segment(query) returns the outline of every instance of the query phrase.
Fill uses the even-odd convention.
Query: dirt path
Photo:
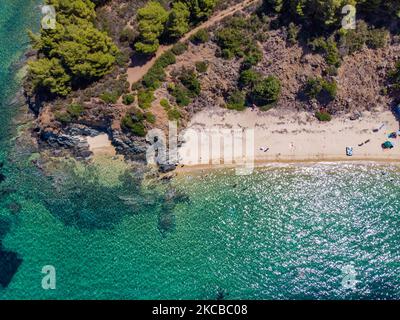
[[[210,27],[210,26],[239,11],[259,1],[260,0],[246,0],[234,6],[222,11],[213,16],[205,22],[190,31],[181,38],[178,42],[182,42],[186,41],[194,34],[201,29]],[[161,45],[154,56],[150,60],[142,61],[136,61],[136,66],[128,68],[127,72],[128,76],[128,81],[131,87],[133,83],[138,82],[149,70],[154,64],[157,59],[165,52],[173,47],[173,45]]]

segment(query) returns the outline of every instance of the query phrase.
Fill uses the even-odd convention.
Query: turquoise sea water
[[[11,278],[5,287],[0,286],[0,299],[83,299],[109,298],[114,299],[213,299],[220,295],[234,299],[378,299],[400,298],[400,170],[397,166],[369,164],[319,164],[272,166],[258,170],[252,175],[238,178],[230,170],[190,174],[175,179],[171,184],[141,186],[141,173],[134,169],[127,169],[110,182],[98,166],[79,167],[69,166],[45,175],[32,164],[30,145],[17,145],[12,138],[16,133],[11,121],[16,112],[7,102],[18,88],[11,66],[26,46],[25,28],[38,28],[37,1],[12,0],[0,3],[1,75],[0,161],[6,162],[2,171],[7,179],[0,184],[0,256],[8,267],[0,279]],[[42,268],[47,264],[56,268],[56,290],[42,290]],[[342,268],[348,266],[354,269],[353,287],[348,288],[342,284],[345,277]]]

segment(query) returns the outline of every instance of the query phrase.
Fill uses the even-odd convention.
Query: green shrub
[[[142,78],[142,82],[143,86],[149,89],[153,89],[154,90],[160,87],[161,83],[166,80],[166,75],[163,67],[159,64],[155,64],[150,69],[144,77]]]
[[[128,65],[130,61],[130,56],[128,51],[126,49],[125,51],[121,51],[117,53],[115,57],[116,59],[116,64],[120,67],[124,67]]]
[[[307,80],[307,83],[304,91],[306,95],[309,99],[316,99],[319,94],[321,93],[322,89],[322,85],[321,83],[322,79],[320,78],[311,78]]]
[[[327,75],[332,76],[337,76],[338,74],[338,68],[334,66],[328,66],[326,70],[325,71]]]
[[[253,66],[255,66],[262,60],[263,56],[262,52],[261,51],[258,47],[259,46],[249,46],[251,47],[247,48],[245,54],[242,65],[242,69],[248,69],[252,67]]]
[[[138,103],[139,107],[143,109],[147,109],[151,107],[151,104],[154,100],[154,92],[151,90],[140,90],[138,93],[137,98],[138,96]]]
[[[170,105],[168,100],[164,98],[160,100],[160,105],[165,109],[170,109],[171,106]]]
[[[171,91],[172,97],[173,95],[175,99],[178,106],[182,106],[181,107],[189,105],[191,100],[189,96],[189,92],[188,91],[184,86],[180,85],[176,85]]]
[[[365,45],[373,49],[382,48],[386,46],[389,39],[389,33],[385,28],[376,29],[369,27],[367,23],[362,20],[357,22],[357,28],[353,30],[342,31],[340,35],[340,44],[343,49],[349,54],[351,54],[361,50]]]
[[[316,118],[320,121],[324,122],[328,122],[331,121],[332,117],[328,112],[324,111],[317,111],[315,114]]]
[[[339,67],[341,63],[341,60],[339,51],[337,47],[337,45],[333,37],[331,37],[326,40],[322,37],[319,37],[310,42],[309,43],[309,47],[310,47],[312,51],[322,53],[324,56],[327,63],[332,66]]]
[[[324,91],[328,94],[331,99],[335,99],[337,94],[337,85],[336,81],[325,81],[323,84],[323,91]]]
[[[177,42],[172,48],[171,51],[176,55],[181,55],[186,51],[188,47],[186,43],[181,42]]]
[[[183,68],[178,78],[183,85],[189,90],[191,98],[192,97],[197,96],[200,94],[201,90],[201,86],[196,74],[194,70],[190,69],[191,70]]]
[[[256,83],[257,83],[262,79],[262,75],[258,72],[253,69],[246,69],[241,72],[239,78],[239,86],[243,88],[250,88],[254,87]]]
[[[123,96],[123,100],[122,100],[125,105],[131,105],[135,100],[134,96],[131,94],[127,94]]]
[[[387,45],[389,38],[389,33],[386,29],[382,28],[380,29],[374,29],[370,30],[366,43],[368,47],[374,49],[383,48]]]
[[[346,30],[341,34],[340,43],[342,47],[348,54],[352,54],[356,52],[361,50],[365,44],[368,38],[368,25],[363,21],[361,20],[357,22],[357,28],[353,30]]]
[[[287,32],[287,40],[290,45],[293,45],[297,43],[299,31],[299,27],[295,24],[292,22],[291,22],[288,27]]]
[[[146,135],[146,130],[144,125],[142,124],[144,123],[137,122],[139,123],[134,123],[131,128],[131,130],[133,134],[138,136],[143,137]]]
[[[36,59],[28,63],[28,80],[31,87],[29,94],[37,93],[48,98],[53,98],[57,96],[67,96],[74,88],[79,87],[83,84],[88,85],[112,71],[116,62],[116,57],[119,51],[109,36],[94,25],[95,17],[95,8],[92,1],[76,1],[46,1],[47,4],[52,4],[56,7],[58,24],[56,30],[42,30],[40,35],[29,33],[37,53]]]
[[[189,22],[190,12],[188,6],[184,2],[178,1],[174,1],[172,4],[172,9],[170,10],[168,20],[166,24],[166,33],[171,39],[175,39],[179,38],[189,31]]]
[[[156,122],[156,118],[154,114],[150,112],[146,112],[144,115],[144,116],[146,120],[147,121],[152,124],[154,124]]]
[[[251,28],[252,24],[253,23],[248,23],[248,21],[246,21],[246,18],[242,16],[232,16],[228,18],[227,25],[232,28],[237,29],[244,29],[248,28],[250,30],[255,31],[257,31]],[[250,21],[253,22],[255,21]]]
[[[388,73],[388,78],[391,84],[392,88],[393,89],[397,91],[400,89],[400,61],[396,61],[394,69],[390,70]]]
[[[309,41],[308,45],[313,52],[320,53],[324,53],[326,50],[326,41],[324,37],[319,37],[317,38],[316,38],[311,41]]]
[[[223,29],[216,32],[216,41],[219,46],[222,50],[222,57],[229,59],[235,56],[239,56],[240,57],[244,55],[243,50],[243,42],[245,38],[246,38],[242,31],[231,27],[228,27]]]
[[[200,30],[196,32],[196,33],[191,36],[189,40],[194,44],[199,45],[197,44],[205,43],[209,41],[209,35],[208,31],[204,29],[200,29]]]
[[[235,57],[235,53],[230,49],[226,49],[228,48],[222,50],[220,56],[225,59],[228,60],[230,60],[234,58]]]
[[[130,44],[132,44],[137,36],[137,34],[133,29],[129,27],[125,27],[121,32],[120,34],[120,38],[119,38],[121,42],[126,42]]]
[[[245,102],[245,95],[242,91],[236,90],[229,96],[227,103],[227,108],[233,110],[242,111],[246,109]]]
[[[160,87],[161,83],[166,80],[166,74],[164,69],[168,66],[176,63],[176,57],[172,51],[167,51],[157,59],[155,63],[149,70],[145,76],[143,76],[141,83],[144,87],[155,90]]]
[[[63,124],[67,124],[71,122],[73,120],[70,114],[66,112],[55,112],[55,114],[54,115],[56,120]]]
[[[166,68],[168,66],[176,63],[176,58],[174,53],[170,50],[168,50],[160,56],[158,60],[157,59],[156,64],[162,67],[162,68]]]
[[[131,89],[133,91],[137,91],[141,89],[143,89],[143,84],[140,82],[136,82],[132,84]]]
[[[170,121],[178,120],[181,118],[181,114],[179,110],[175,107],[172,107],[167,99],[161,99],[160,104],[165,110],[167,112],[167,116]],[[191,100],[187,100],[187,104],[189,104]]]
[[[82,105],[78,104],[70,104],[67,108],[68,115],[69,113],[72,118],[77,118],[82,115],[84,111],[84,107]]]
[[[207,72],[208,68],[208,62],[204,61],[199,61],[195,62],[195,65],[196,69],[199,73],[203,73]]]
[[[146,119],[144,114],[141,112],[137,110],[132,110],[126,114],[122,119],[121,122],[121,126],[125,129],[127,129],[131,131],[134,135],[142,137],[146,135],[146,130],[143,121]]]
[[[107,103],[110,103],[115,104],[117,102],[120,95],[118,93],[114,92],[109,92],[107,91],[100,95],[100,99]]]
[[[178,120],[181,118],[181,114],[179,110],[176,108],[171,108],[171,109],[167,111],[167,115],[169,120],[171,121]]]
[[[325,58],[327,63],[332,66],[339,67],[341,63],[341,60],[338,48],[336,42],[332,39],[334,38],[329,38],[327,41],[326,51],[326,55]]]
[[[307,81],[305,92],[306,96],[311,99],[316,99],[320,100],[321,99],[325,96],[327,95],[330,100],[335,99],[337,92],[337,85],[335,81],[328,81],[322,78],[312,78]]]
[[[206,20],[212,13],[218,1],[216,0],[183,0],[183,2],[187,4],[191,14],[190,20],[195,23]]]
[[[176,86],[174,82],[169,82],[167,85],[167,89],[170,93],[171,92],[175,89]]]
[[[281,87],[279,79],[273,76],[269,76],[256,83],[249,94],[251,101],[255,104],[259,106],[267,106],[272,104],[276,102],[279,98],[281,90]]]

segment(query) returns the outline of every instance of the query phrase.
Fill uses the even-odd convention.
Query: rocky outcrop
[[[177,166],[178,165],[174,164],[167,163],[165,164],[160,164],[159,167],[159,172],[163,173],[167,173],[175,170]]]
[[[137,137],[130,135],[125,135],[122,131],[118,130],[113,130],[111,137],[112,143],[118,153],[123,155],[127,158],[131,160],[141,161],[145,161],[146,150],[147,148],[147,144],[144,138]]]
[[[83,159],[90,159],[92,153],[89,149],[89,145],[82,137],[78,136],[69,135],[61,132],[53,131],[45,131],[40,132],[40,142],[44,143],[54,151],[53,154],[56,155],[61,154],[61,149],[68,149],[78,160]]]

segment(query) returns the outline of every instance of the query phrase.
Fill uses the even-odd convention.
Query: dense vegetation
[[[182,107],[186,106],[196,97],[201,94],[201,85],[199,79],[198,81],[198,76],[194,69],[182,68],[179,73],[176,77],[179,83],[170,83],[168,89],[170,93],[175,99],[177,105]]]
[[[84,112],[84,107],[79,104],[70,104],[69,106],[68,104],[66,111],[64,112],[59,111],[55,113],[55,116],[56,120],[63,124],[67,124],[71,122],[72,121],[77,120]]]
[[[147,123],[153,124],[156,120],[154,115],[149,112],[144,112],[136,108],[132,108],[122,119],[121,124],[122,128],[129,131],[133,134],[140,137],[144,137],[147,132],[146,127]]]
[[[232,17],[226,22],[225,27],[216,32],[216,41],[220,48],[220,55],[226,59],[232,59],[233,57],[244,58],[244,62],[249,67],[256,64],[261,61],[262,54],[257,44],[257,42],[268,29],[268,25],[261,19],[254,15],[250,19],[246,19],[243,17]]]
[[[240,111],[243,111],[246,107],[245,102],[246,104],[246,98],[245,94],[241,91],[240,90],[236,90],[232,92],[229,97],[226,105],[228,109]]]
[[[151,104],[154,100],[154,91],[159,88],[166,78],[165,68],[170,65],[175,63],[176,59],[175,55],[172,50],[166,52],[158,58],[154,65],[150,69],[147,73],[142,79],[139,83],[133,84],[132,90],[137,91],[138,101],[139,107],[143,109],[150,108]]]
[[[181,113],[177,107],[175,107],[171,106],[171,105],[167,99],[162,99],[160,102],[161,105],[165,110],[167,112],[167,116],[170,121],[179,121],[179,120],[181,117]]]
[[[318,0],[264,0],[262,12],[279,17],[274,21],[276,27],[285,26],[287,33],[287,43],[292,45],[299,41],[301,45],[307,45],[312,51],[322,54],[328,66],[321,77],[309,79],[304,88],[305,95],[310,99],[315,99],[320,103],[324,105],[335,99],[338,88],[335,78],[344,56],[353,54],[361,50],[365,47],[376,49],[385,47],[389,41],[389,32],[398,34],[400,27],[400,0],[332,0],[328,1]],[[353,5],[356,9],[356,29],[343,28],[342,22],[348,22],[345,16],[351,12],[342,12],[345,5]],[[400,83],[398,75],[400,68],[397,66],[389,75],[390,85],[389,89],[393,92]],[[331,116],[328,112],[317,111],[316,116],[320,121],[329,121]],[[388,92],[385,88],[382,92]]]
[[[57,14],[56,29],[42,29],[40,36],[30,34],[34,47],[39,51],[37,60],[29,63],[28,79],[31,86],[31,93],[42,93],[48,96],[66,96],[74,88],[78,88],[86,85],[105,75],[111,71],[116,61],[118,50],[109,36],[99,30],[94,26],[95,12],[95,4],[89,0],[49,0],[45,2],[55,7]]]
[[[246,105],[250,104],[254,104],[265,110],[269,109],[278,101],[281,90],[281,85],[279,79],[272,75],[265,77],[253,68],[262,60],[263,55],[257,41],[263,39],[265,33],[268,29],[268,25],[262,16],[253,15],[249,18],[238,16],[232,17],[227,20],[223,28],[218,29],[215,35],[215,40],[220,48],[219,54],[222,58],[229,59],[236,58],[241,59],[241,69],[238,82],[239,90],[232,91],[228,96],[226,107],[228,108],[240,111],[245,109]]]
[[[135,43],[135,47],[137,51],[146,54],[154,53],[158,49],[159,45],[159,39],[164,31],[165,25],[168,19],[168,12],[162,7],[160,3],[154,1],[150,1],[146,6],[138,10],[137,18],[140,37],[139,41]]]
[[[139,10],[137,15],[139,34],[139,39],[135,44],[135,48],[137,52],[145,54],[152,54],[156,52],[160,44],[160,39],[169,40],[175,40],[179,38],[189,31],[191,25],[195,25],[208,17],[212,12],[216,4],[217,0],[177,0],[173,1],[171,10],[167,11],[159,2],[153,1],[149,1],[144,7]]]
[[[276,77],[271,75],[267,77],[265,77],[260,73],[251,68],[243,70],[240,74],[238,83],[240,88],[247,93],[247,99],[249,103],[254,104],[264,109],[267,109],[272,106],[278,101],[281,91],[281,85],[279,79]]]
[[[312,79],[308,79],[305,90],[306,95],[311,99],[316,99],[320,101],[324,101],[324,99],[329,101],[335,99],[337,92],[337,85],[335,81],[329,81],[325,79],[321,78],[310,78]]]
[[[209,41],[209,34],[206,29],[202,29],[198,31],[190,37],[190,40],[192,43],[198,45],[196,44],[207,43],[205,42]]]
[[[176,56],[185,53],[189,43],[176,42],[194,26],[208,18],[215,8],[217,0],[195,0],[147,1],[137,12],[136,24],[128,25],[126,20],[121,23],[122,27],[115,31],[105,19],[96,19],[95,6],[107,2],[100,0],[46,0],[48,4],[55,6],[57,13],[57,29],[41,30],[41,36],[30,34],[33,42],[38,51],[37,60],[29,63],[28,81],[31,86],[32,93],[43,93],[45,97],[66,96],[75,89],[85,88],[91,90],[77,90],[66,99],[62,108],[58,108],[54,118],[63,124],[78,120],[84,112],[84,102],[93,97],[98,97],[108,104],[115,104],[121,96],[125,105],[136,105],[123,117],[122,126],[137,136],[144,135],[147,126],[156,120],[148,111],[154,99],[154,93],[166,80],[165,67],[176,63]],[[323,105],[335,99],[338,88],[335,77],[345,55],[354,53],[366,46],[374,49],[384,47],[389,41],[389,22],[383,18],[394,17],[389,21],[397,21],[400,14],[400,0],[264,0],[264,6],[255,14],[248,16],[236,14],[226,20],[213,31],[202,29],[190,37],[189,41],[195,46],[213,40],[218,45],[217,56],[226,59],[236,59],[241,62],[237,86],[224,92],[227,109],[243,110],[250,105],[256,105],[265,111],[278,101],[281,91],[280,80],[273,75],[260,73],[257,65],[264,59],[260,44],[267,38],[269,28],[283,28],[289,46],[298,43],[323,56],[328,66],[321,76],[308,79],[303,88],[308,99],[315,99]],[[171,101],[161,102],[170,120],[181,119],[181,107],[187,106],[195,98],[200,95],[201,89],[199,78],[208,71],[208,61],[194,61],[193,68],[181,69],[168,86]],[[172,50],[163,54],[139,83],[127,88],[126,77],[113,65],[126,66],[133,51],[147,55],[155,53],[161,43],[175,43]],[[357,5],[357,29],[345,30],[340,26],[344,16],[341,11],[345,4]],[[389,75],[392,90],[400,91],[400,63]],[[331,115],[324,111],[319,111],[314,115],[323,122]],[[131,20],[134,14],[121,5],[118,15],[129,14]],[[101,18],[107,8],[96,9]],[[85,97],[76,97],[75,92],[83,92]],[[92,82],[103,79],[88,87]],[[112,34],[113,40],[107,35]],[[120,51],[114,43],[118,44]]]
[[[382,17],[383,20],[387,20],[387,17],[398,17],[400,12],[400,0],[312,0],[264,0],[265,9],[269,11],[271,7],[276,12],[284,14],[284,16],[290,19],[295,20],[308,25],[313,25],[319,28],[327,29],[339,27],[344,16],[341,12],[343,7],[348,4],[355,6],[363,14]]]
[[[323,122],[327,122],[331,121],[332,117],[328,112],[324,110],[320,110],[315,113],[315,117],[320,121]]]

